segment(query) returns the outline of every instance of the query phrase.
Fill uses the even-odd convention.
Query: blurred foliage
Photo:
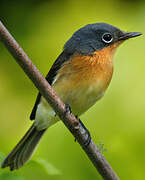
[[[29,161],[37,164],[42,167],[45,171],[47,173],[49,174],[47,175],[60,175],[61,174],[60,170],[56,169],[52,164],[48,163],[49,162],[41,158],[38,158],[34,160],[32,161],[33,160]]]
[[[103,149],[107,149],[103,153],[120,177],[120,179],[130,179],[134,180],[141,179],[145,179],[144,169],[145,167],[145,110],[145,94],[145,52],[144,54],[145,41],[144,36],[125,42],[118,50],[115,56],[115,67],[113,79],[106,93],[104,98],[100,101],[86,113],[81,118],[84,122],[90,131],[93,139],[97,144],[104,143]],[[128,31],[139,31],[145,34],[145,5],[143,0],[112,0],[108,1],[86,0],[60,0],[62,1],[54,0],[28,0],[20,2],[19,0],[0,0],[0,17],[3,22],[25,50],[36,65],[44,75],[46,74],[56,58],[61,52],[63,46],[67,39],[79,28],[89,23],[102,22],[106,22]],[[7,169],[0,169],[0,180],[31,180],[35,179],[68,180],[81,179],[85,180],[92,179],[101,179],[93,166],[82,151],[78,144],[74,142],[73,138],[61,122],[59,122],[47,132],[31,161],[18,171],[11,172]],[[2,44],[0,44],[0,119],[1,126],[0,133],[0,151],[5,155],[9,152],[28,128],[32,122],[28,120],[33,105],[37,94],[37,90],[15,62]],[[38,157],[44,159],[34,164]],[[51,175],[51,170],[58,173]]]

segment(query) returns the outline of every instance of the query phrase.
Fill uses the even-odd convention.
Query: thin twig
[[[119,179],[114,171],[102,154],[99,150],[99,148],[95,145],[93,141],[91,140],[90,144],[87,146],[84,145],[88,137],[87,133],[84,131],[86,131],[83,126],[79,123],[78,124],[78,119],[71,113],[65,113],[66,111],[65,105],[60,99],[52,88],[36,67],[31,61],[29,58],[20,46],[4,26],[0,20],[0,38],[1,40],[17,62],[32,81],[43,96],[52,107],[56,113],[70,131],[79,143],[86,153],[89,158],[92,162],[101,175],[105,180],[119,180]]]

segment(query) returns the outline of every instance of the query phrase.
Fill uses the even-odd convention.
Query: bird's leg
[[[85,143],[83,144],[86,146],[88,146],[90,144],[91,140],[91,136],[89,131],[85,126],[82,121],[77,117],[79,116],[76,116],[76,120],[77,118],[79,122],[85,130],[88,136],[88,137]],[[65,114],[70,113],[72,113],[72,110],[70,106],[68,105],[70,104],[65,103]],[[76,138],[75,141],[76,143]]]
[[[68,105],[70,104],[65,103],[65,114],[70,113],[72,113],[72,110],[70,106]]]
[[[82,121],[78,118],[78,116],[75,117],[79,120],[79,122],[85,130],[88,136],[86,141],[85,141],[84,145],[87,146],[90,144],[91,140],[91,136],[89,131],[85,126]],[[75,141],[76,143],[76,138]]]
[[[69,104],[65,103],[65,112],[64,112],[66,116],[67,113],[71,114],[72,112],[72,110]],[[73,122],[73,124],[76,130],[77,128],[78,130],[79,121],[78,117],[77,120]]]
[[[68,113],[72,113],[72,110],[70,106],[68,105],[70,104],[65,103],[65,110],[64,114],[66,115]],[[56,117],[57,116],[56,112],[54,116]]]

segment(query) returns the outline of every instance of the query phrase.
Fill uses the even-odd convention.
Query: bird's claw
[[[84,146],[88,146],[90,144],[91,140],[91,136],[89,130],[88,130],[80,119],[78,119],[79,121],[79,122],[85,130],[88,136],[86,141],[84,142]],[[77,141],[75,137],[75,143]],[[75,117],[78,118],[77,116]]]
[[[68,113],[72,113],[72,110],[70,106],[68,106],[70,105],[66,103],[65,106],[65,115]]]

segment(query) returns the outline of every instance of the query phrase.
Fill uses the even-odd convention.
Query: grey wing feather
[[[65,62],[70,58],[71,54],[66,53],[63,51],[56,60],[52,66],[46,77],[46,79],[51,86],[53,82],[53,79],[54,81],[56,75],[57,75],[58,70],[60,69],[64,62]],[[35,118],[35,116],[38,104],[40,103],[41,96],[40,92],[39,92],[35,102],[34,106],[30,115],[30,120],[34,120]]]

